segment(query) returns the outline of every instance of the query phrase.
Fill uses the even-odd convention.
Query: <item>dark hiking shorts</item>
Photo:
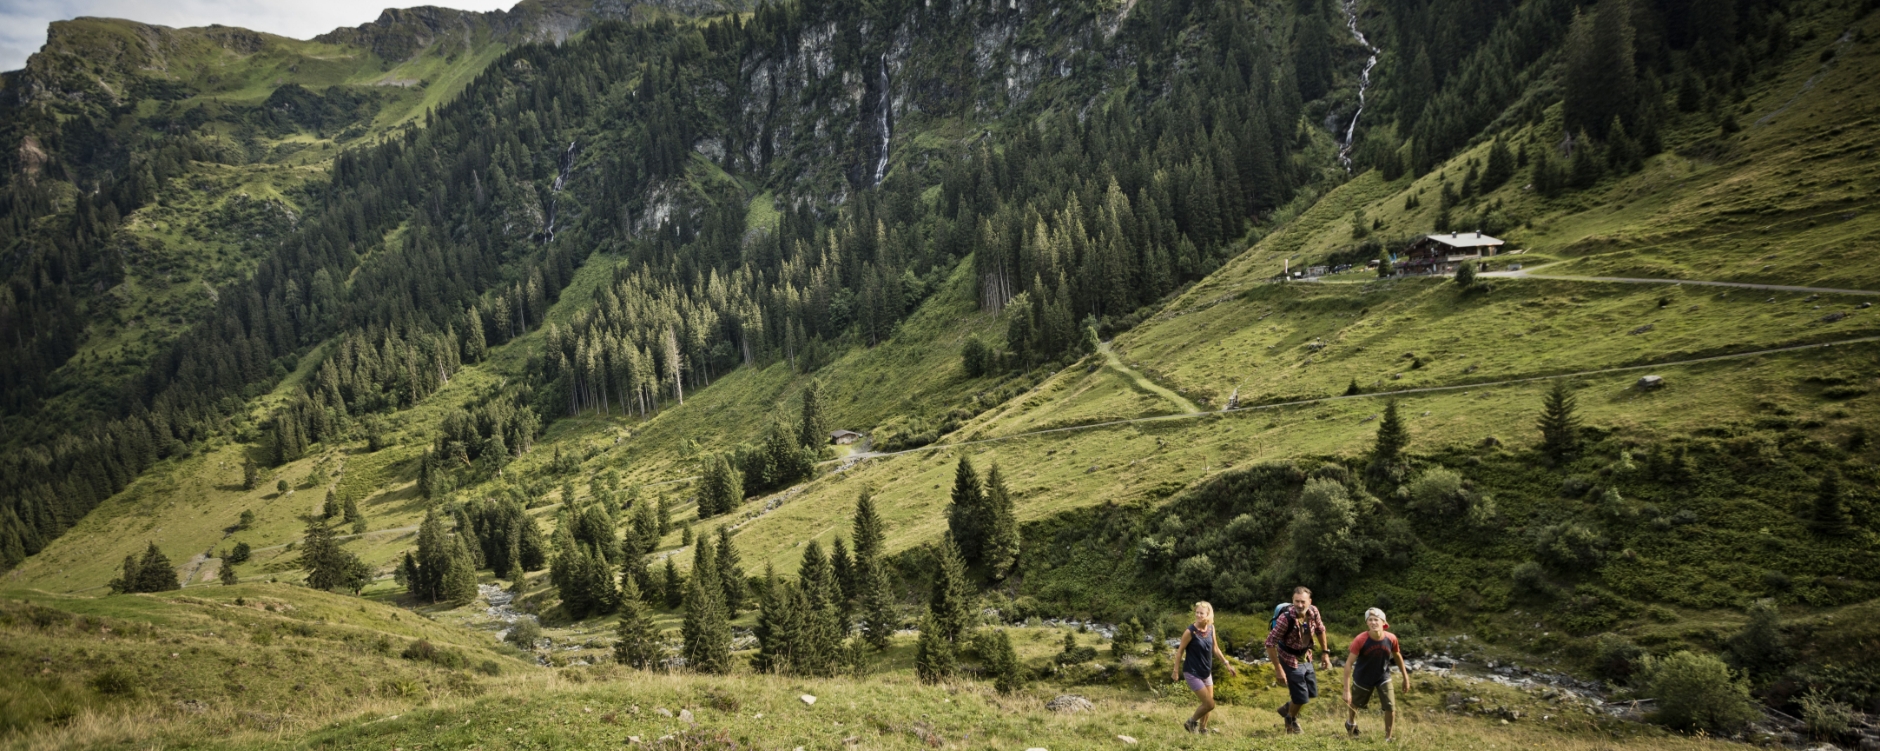
[[[1318,692],[1315,671],[1309,663],[1302,663],[1295,667],[1286,670],[1287,682],[1291,703],[1297,705],[1305,705],[1311,699],[1316,697]]]

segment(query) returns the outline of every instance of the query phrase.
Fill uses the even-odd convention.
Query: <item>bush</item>
[[[1605,632],[1596,639],[1594,647],[1594,672],[1603,679],[1613,683],[1625,683],[1635,674],[1646,654],[1643,649],[1626,637]]]
[[[91,688],[101,694],[113,696],[129,696],[136,693],[135,681],[132,675],[118,667],[110,667],[91,677],[88,682]]]
[[[1536,531],[1534,538],[1534,550],[1541,560],[1563,570],[1591,568],[1600,561],[1608,544],[1606,539],[1582,524],[1569,522],[1543,527]]]
[[[1714,656],[1686,651],[1680,651],[1662,659],[1647,659],[1642,672],[1648,695],[1658,702],[1653,721],[1675,729],[1687,731],[1703,730],[1722,735],[1732,734],[1760,715],[1752,704],[1746,682],[1732,673],[1724,663]]]
[[[542,631],[538,623],[533,619],[524,617],[519,619],[513,623],[509,632],[505,635],[504,640],[523,649],[533,649],[542,637]]]
[[[1778,608],[1773,600],[1761,599],[1752,603],[1748,610],[1749,620],[1741,631],[1730,638],[1728,649],[1734,663],[1739,667],[1758,675],[1779,673],[1789,661],[1789,652],[1780,625]]]
[[[1546,596],[1552,594],[1552,590],[1546,579],[1543,567],[1535,561],[1527,561],[1512,567],[1511,576],[1514,591],[1519,594],[1537,596]]]
[[[1811,735],[1818,740],[1836,740],[1849,734],[1853,727],[1854,715],[1851,707],[1835,700],[1825,692],[1812,688],[1800,698],[1803,719]]]

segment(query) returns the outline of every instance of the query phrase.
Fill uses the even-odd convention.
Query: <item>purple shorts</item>
[[[1205,687],[1209,687],[1213,686],[1214,682],[1211,675],[1205,679],[1197,677],[1191,673],[1184,672],[1181,676],[1191,690],[1197,692],[1201,691]]]

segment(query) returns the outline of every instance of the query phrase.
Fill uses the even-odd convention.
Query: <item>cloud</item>
[[[386,0],[162,0],[0,0],[0,70],[17,70],[24,67],[27,57],[43,46],[50,22],[84,16],[121,18],[178,28],[219,24],[304,39],[341,27],[355,26],[375,20],[386,6]],[[482,11],[510,8],[516,0],[434,0],[421,4]]]

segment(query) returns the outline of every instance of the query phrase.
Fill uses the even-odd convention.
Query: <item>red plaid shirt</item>
[[[1302,617],[1296,616],[1295,609],[1290,607],[1280,615],[1265,641],[1266,648],[1275,650],[1280,664],[1288,670],[1296,668],[1303,658],[1309,660],[1310,650],[1314,647],[1313,634],[1318,635],[1322,640],[1326,632],[1320,614],[1315,606],[1309,606]]]

